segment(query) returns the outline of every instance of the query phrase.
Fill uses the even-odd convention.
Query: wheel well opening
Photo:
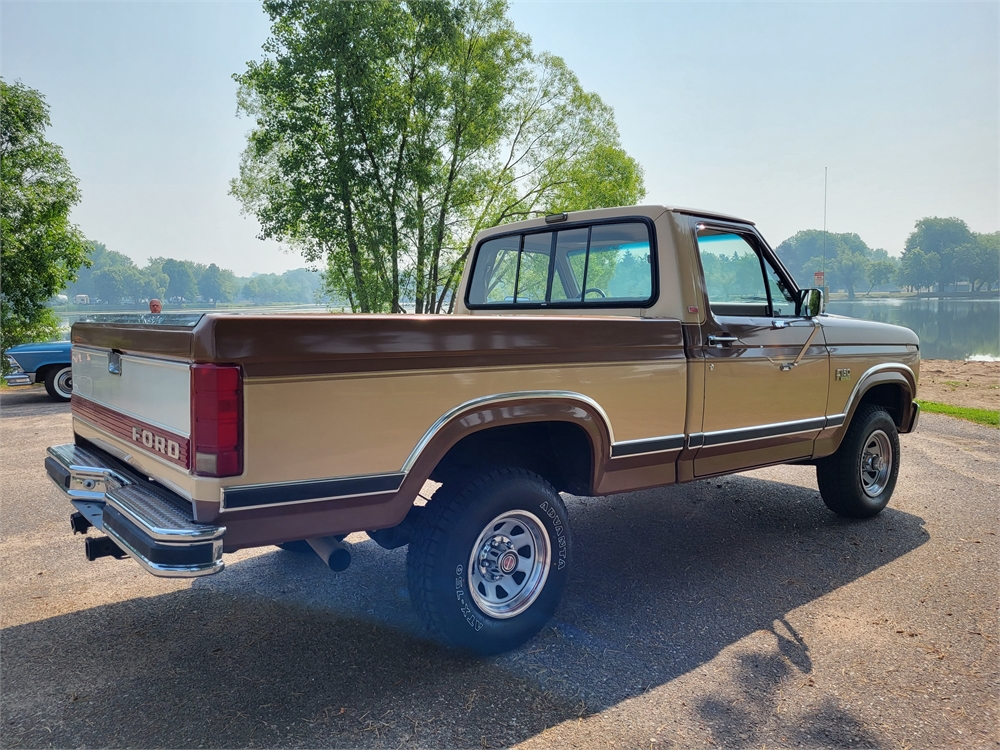
[[[454,445],[436,466],[430,477],[433,481],[446,482],[449,477],[493,466],[517,466],[539,474],[554,486],[557,491],[587,496],[591,490],[593,451],[589,437],[582,428],[571,423],[555,421],[495,427],[471,434]]]
[[[902,428],[904,415],[907,406],[904,389],[900,384],[884,383],[873,387],[864,394],[859,405],[871,404],[884,408],[890,415],[898,428]]]
[[[46,364],[37,368],[35,372],[35,383],[43,383],[51,371],[52,372],[59,366],[56,364]]]

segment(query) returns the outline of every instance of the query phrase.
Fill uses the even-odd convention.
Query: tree
[[[222,271],[216,264],[211,263],[198,281],[198,287],[205,299],[217,302],[226,302],[231,300],[228,291],[225,287],[225,282]]]
[[[198,289],[194,273],[189,263],[173,259],[166,259],[162,265],[162,271],[169,279],[166,291],[167,299],[178,298],[188,301],[194,301],[198,294]]]
[[[45,303],[75,277],[76,270],[87,263],[87,245],[81,231],[69,221],[70,210],[80,199],[78,184],[60,147],[45,139],[45,130],[50,124],[48,107],[40,93],[19,83],[9,84],[0,79],[0,265],[3,275],[0,297],[0,350],[17,344],[56,337],[59,321]]]
[[[855,299],[855,289],[857,285],[863,282],[866,277],[869,262],[866,254],[852,250],[848,247],[842,246],[838,251],[837,255],[829,266],[834,284],[847,290],[849,299]]]
[[[957,248],[954,266],[959,276],[968,279],[972,291],[978,291],[982,285],[989,289],[993,284],[998,282],[1000,275],[1000,231],[990,234],[974,234],[974,242]]]
[[[417,312],[438,312],[454,303],[453,293],[476,232],[484,226],[548,212],[638,201],[644,193],[640,166],[621,149],[611,110],[596,95],[585,92],[560,58],[532,52],[529,38],[513,29],[502,0],[327,2],[316,0],[268,0],[263,4],[272,21],[272,36],[265,45],[266,58],[234,77],[240,85],[239,108],[255,121],[232,192],[261,223],[263,236],[290,243],[309,260],[324,262],[328,290],[345,295],[356,310],[402,312],[401,300],[412,293]]]
[[[938,285],[938,291],[943,291],[947,285],[957,280],[958,269],[956,265],[958,248],[974,244],[975,240],[973,234],[965,222],[957,218],[926,217],[917,221],[914,230],[905,241],[904,256],[913,248],[919,248],[927,255],[936,254],[938,258],[938,268],[935,278]]]
[[[913,247],[904,252],[897,271],[897,281],[902,286],[907,286],[918,289],[926,287],[929,291],[939,277],[941,264],[940,257],[937,253],[925,253],[920,247]]]
[[[99,299],[104,303],[117,304],[126,294],[124,278],[125,268],[118,266],[103,269],[94,274],[92,278],[93,289]]]
[[[870,286],[867,294],[870,295],[872,290],[877,286],[881,286],[890,283],[895,276],[898,263],[892,258],[888,254],[884,249],[879,248],[873,251],[871,256],[867,262],[865,270],[865,279],[869,282]]]
[[[847,284],[837,275],[843,271],[847,271],[855,286],[859,281],[857,265],[860,261],[852,257],[860,254],[866,261],[872,252],[856,233],[828,233],[821,230],[802,230],[778,245],[774,250],[800,286],[809,286],[812,282],[812,273],[825,270],[826,275],[825,284],[832,288],[847,288]],[[843,254],[844,260],[837,262]]]

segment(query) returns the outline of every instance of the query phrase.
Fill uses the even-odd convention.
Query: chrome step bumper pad
[[[48,475],[83,514],[151,574],[162,577],[197,577],[220,572],[224,566],[222,555],[225,527],[201,524],[194,521],[190,504],[174,493],[138,474],[124,463],[95,448],[69,444],[49,448],[45,464]]]

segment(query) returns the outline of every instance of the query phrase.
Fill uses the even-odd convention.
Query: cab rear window
[[[479,245],[466,301],[470,308],[523,308],[549,306],[582,307],[600,306],[642,307],[652,303],[655,291],[652,248],[649,225],[635,220],[512,234],[488,239]]]

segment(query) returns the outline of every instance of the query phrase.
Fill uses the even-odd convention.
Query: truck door
[[[701,346],[705,359],[705,395],[703,433],[691,436],[692,448],[700,444],[694,460],[694,476],[703,476],[811,456],[816,435],[824,426],[829,383],[828,354],[819,320],[797,317],[794,284],[755,231],[746,225],[707,222],[697,224],[697,240],[710,308],[701,332]]]

